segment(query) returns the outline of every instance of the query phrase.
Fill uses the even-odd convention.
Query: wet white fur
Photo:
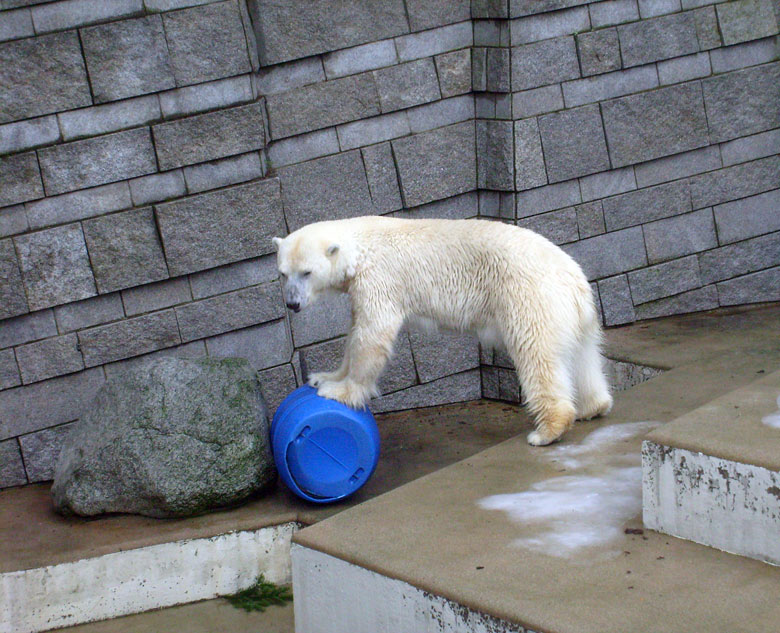
[[[312,374],[310,381],[321,395],[359,408],[376,392],[376,382],[389,357],[396,337],[406,319],[429,320],[447,329],[476,332],[484,343],[502,342],[515,364],[527,403],[538,425],[528,438],[531,445],[547,444],[559,438],[577,418],[586,419],[608,412],[612,404],[599,350],[601,332],[589,284],[577,263],[558,247],[532,231],[496,222],[473,220],[406,220],[376,216],[310,224],[282,239],[276,238],[279,271],[284,275],[286,300],[303,308],[325,290],[347,291],[351,298],[353,321],[341,367],[335,372]]]

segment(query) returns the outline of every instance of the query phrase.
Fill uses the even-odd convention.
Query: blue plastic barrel
[[[366,483],[376,468],[380,451],[380,438],[375,419],[368,409],[356,410],[336,401],[317,396],[316,389],[306,385],[290,393],[276,410],[271,427],[272,450],[278,471],[285,484],[300,497],[316,503],[329,503],[348,497]]]

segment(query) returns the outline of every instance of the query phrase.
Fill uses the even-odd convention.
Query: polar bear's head
[[[284,294],[287,307],[296,313],[314,301],[324,292],[332,290],[344,290],[347,282],[354,274],[354,266],[350,253],[349,242],[342,236],[335,235],[329,222],[310,224],[292,233],[285,238],[274,237],[273,241],[277,249],[277,264],[284,283]]]

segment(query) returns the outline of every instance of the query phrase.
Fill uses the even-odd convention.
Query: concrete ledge
[[[284,584],[291,582],[290,547],[292,535],[300,527],[298,523],[291,522],[260,529],[228,533],[212,537],[171,542],[84,559],[79,561],[0,574],[0,601],[5,606],[0,612],[0,630],[10,633],[31,633],[71,625],[116,617],[233,593],[252,585],[260,573],[271,582]]]
[[[733,553],[780,565],[780,541],[777,537],[780,529],[780,473],[760,467],[645,441],[642,447],[643,479],[643,520],[645,527]]]
[[[375,631],[402,631],[406,633],[436,632],[441,633],[534,633],[518,624],[507,622],[464,606],[446,598],[432,594],[400,580],[391,578],[313,549],[294,544],[291,551],[292,558],[295,623],[296,633],[351,633]]]

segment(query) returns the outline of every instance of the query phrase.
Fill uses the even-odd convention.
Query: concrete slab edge
[[[0,574],[0,603],[6,606],[0,610],[0,630],[10,633],[30,633],[126,615],[231,594],[252,585],[261,573],[271,582],[286,584],[291,582],[290,547],[292,536],[301,526],[295,521],[254,530],[232,532],[211,537],[185,540],[118,552],[74,562]]]
[[[756,559],[780,566],[780,489],[780,473],[758,466],[731,461],[698,452],[663,445],[645,440],[642,447],[643,491],[643,522],[648,528],[729,552]]]
[[[443,597],[432,594],[403,581],[391,578],[322,552],[294,543],[291,550],[296,633],[364,633],[368,631],[402,631],[406,633],[534,633],[518,625],[477,611]]]

